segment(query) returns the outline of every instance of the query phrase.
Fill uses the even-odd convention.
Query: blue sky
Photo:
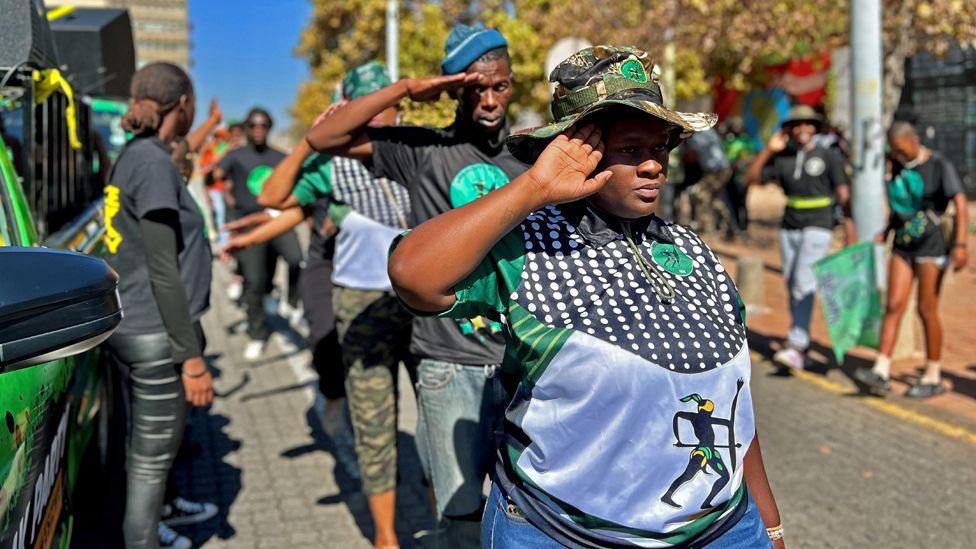
[[[204,116],[211,98],[216,97],[220,102],[226,120],[242,118],[250,107],[257,105],[267,108],[274,118],[277,131],[286,130],[290,123],[287,111],[294,99],[298,84],[308,76],[307,64],[293,53],[301,31],[311,13],[311,5],[305,0],[190,0],[192,74],[198,97],[198,121]]]

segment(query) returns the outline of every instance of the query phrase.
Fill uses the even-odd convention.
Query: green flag
[[[879,286],[879,267],[874,244],[870,242],[862,242],[846,248],[817,262],[814,267],[823,311],[833,345],[835,357],[840,364],[848,350],[859,345],[877,348],[879,344],[881,323],[883,314]]]

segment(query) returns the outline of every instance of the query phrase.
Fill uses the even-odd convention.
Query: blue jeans
[[[540,549],[559,548],[564,547],[529,522],[518,508],[508,503],[501,493],[497,486],[493,483],[486,507],[482,523],[482,549]],[[747,493],[747,509],[739,521],[717,539],[705,546],[706,549],[752,549],[771,548],[772,544],[765,530],[765,526],[750,495]]]
[[[226,222],[226,207],[222,191],[213,189],[209,189],[208,194],[211,200],[214,228],[218,236],[218,243],[222,246],[226,244],[229,239],[229,233],[221,230]]]
[[[419,363],[417,373],[418,416],[417,443],[420,459],[435,496],[437,517],[443,529],[439,537],[445,547],[477,547],[480,534],[479,522],[483,503],[483,484],[494,462],[494,428],[502,414],[505,403],[504,392],[497,377],[498,365],[464,365],[423,358]]]
[[[810,345],[809,327],[814,304],[814,298],[816,290],[816,279],[814,271],[814,264],[827,255],[832,239],[832,231],[818,227],[807,227],[800,230],[780,230],[780,240],[784,279],[787,285],[792,321],[787,343],[800,350],[804,350]]]

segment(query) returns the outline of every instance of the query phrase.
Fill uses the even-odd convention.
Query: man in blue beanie
[[[520,175],[527,167],[511,155],[503,143],[510,130],[505,112],[512,94],[513,78],[506,40],[498,31],[478,25],[470,26],[456,24],[447,40],[442,68],[444,76],[405,79],[353,101],[310,130],[306,138],[313,149],[327,154],[356,158],[370,166],[375,176],[402,182],[410,194],[412,224],[418,224],[482,196]],[[426,317],[414,319],[410,350],[420,361],[418,368],[418,391],[419,411],[417,443],[423,465],[434,492],[439,528],[438,541],[449,547],[478,547],[483,500],[482,487],[493,457],[492,427],[504,397],[496,375],[505,350],[501,324],[483,317],[456,319]],[[446,128],[396,126],[368,127],[369,121],[377,114],[403,100],[435,101],[445,92],[458,101],[456,120]]]

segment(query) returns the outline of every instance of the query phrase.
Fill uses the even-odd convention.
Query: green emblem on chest
[[[655,243],[652,248],[651,255],[654,262],[666,271],[672,274],[680,276],[686,276],[692,273],[694,267],[691,258],[675,245],[669,244]]]
[[[450,199],[453,207],[459,207],[485,195],[489,192],[504,185],[510,181],[508,177],[499,167],[489,164],[479,163],[467,166],[457,173],[450,186]]]
[[[258,196],[260,194],[264,184],[273,171],[272,167],[266,165],[262,165],[254,168],[248,175],[246,183],[248,189],[254,196]]]

